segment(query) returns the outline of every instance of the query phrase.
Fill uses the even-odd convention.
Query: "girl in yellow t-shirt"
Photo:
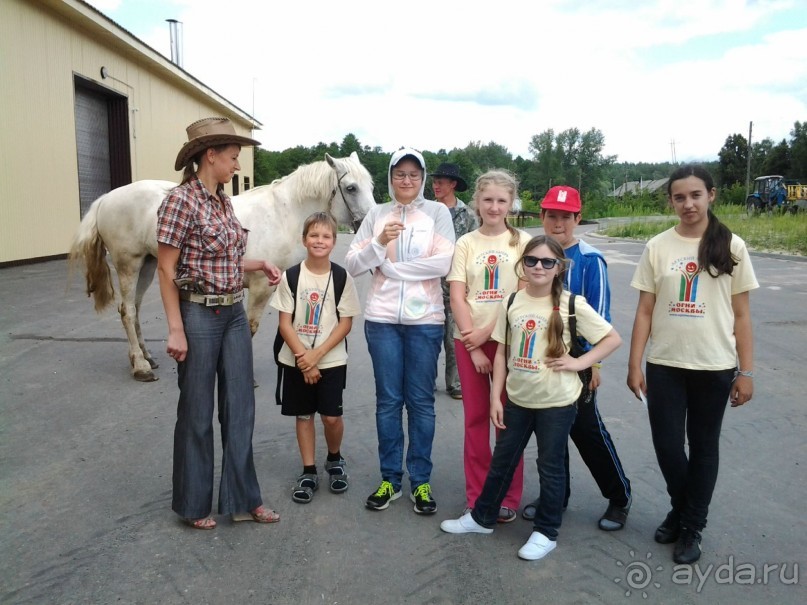
[[[571,340],[568,327],[570,294],[563,290],[564,252],[557,240],[541,235],[530,240],[515,267],[527,282],[526,288],[516,293],[511,304],[509,300],[502,300],[492,337],[498,344],[493,365],[493,376],[490,394],[490,419],[499,431],[490,467],[481,493],[472,510],[458,519],[444,521],[440,528],[449,533],[491,533],[496,522],[500,506],[523,452],[534,432],[536,436],[541,495],[534,522],[534,530],[527,542],[518,552],[520,559],[539,560],[555,548],[565,492],[565,451],[570,429],[576,414],[575,404],[583,387],[577,373],[611,354],[622,343],[619,334],[581,297],[575,297],[577,333],[595,346],[577,359],[569,355]],[[507,397],[504,406],[501,399],[506,380]]]
[[[631,340],[627,384],[638,399],[646,396],[653,444],[673,507],[655,532],[655,540],[663,544],[676,542],[672,558],[678,564],[691,564],[699,559],[701,538],[718,472],[720,431],[727,400],[735,408],[751,399],[753,392],[753,346],[748,292],[758,286],[744,242],[719,221],[710,208],[717,193],[711,176],[702,166],[684,165],[674,171],[668,182],[669,201],[679,218],[679,224],[649,240],[630,284],[640,291]],[[647,346],[646,373],[640,365]],[[690,448],[687,456],[685,436]]]
[[[466,480],[466,507],[472,507],[481,492],[491,461],[489,406],[490,392],[490,377],[497,344],[491,336],[502,301],[519,288],[519,281],[514,268],[530,236],[508,224],[507,217],[517,194],[517,182],[511,173],[495,169],[482,175],[476,181],[473,205],[482,226],[460,238],[456,244],[451,270],[445,280],[449,283],[452,311],[456,326],[454,336],[456,361],[463,395],[464,421],[464,468]],[[498,522],[503,523],[514,521],[523,493],[523,462],[520,462],[499,513]]]

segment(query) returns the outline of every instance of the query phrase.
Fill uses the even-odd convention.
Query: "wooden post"
[[[750,175],[751,167],[752,145],[752,130],[753,124],[752,120],[749,124],[749,134],[748,138],[747,159],[746,182],[745,189],[746,201],[750,191]]]

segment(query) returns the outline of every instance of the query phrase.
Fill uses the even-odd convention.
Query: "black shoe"
[[[598,527],[604,531],[615,531],[620,530],[625,526],[632,502],[632,498],[629,497],[627,504],[623,506],[618,506],[610,502],[605,512],[599,520]]]
[[[654,538],[657,543],[664,544],[668,544],[676,542],[678,539],[680,531],[680,516],[674,509],[667,514],[665,519],[659,527],[656,530]]]
[[[674,548],[673,555],[673,562],[680,564],[691,564],[696,562],[701,557],[701,547],[700,545],[702,537],[699,531],[681,526],[680,534]]]
[[[383,479],[377,491],[370,495],[365,502],[366,507],[372,510],[383,510],[389,507],[390,502],[398,499],[401,495],[401,490],[396,491],[391,483]]]

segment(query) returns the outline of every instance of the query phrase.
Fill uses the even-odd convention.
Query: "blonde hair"
[[[524,272],[524,257],[529,255],[531,251],[540,246],[546,245],[555,257],[561,261],[558,272],[553,280],[551,291],[553,310],[550,316],[547,332],[548,341],[547,356],[554,358],[561,357],[567,350],[563,340],[564,325],[559,312],[560,300],[563,290],[563,276],[567,269],[567,260],[562,246],[556,239],[545,235],[540,235],[532,238],[525,247],[522,255],[516,263],[515,270],[519,280],[526,280]]]
[[[517,196],[518,190],[518,182],[514,174],[502,169],[495,169],[484,173],[477,178],[475,184],[475,190],[473,194],[473,207],[480,224],[484,223],[483,219],[478,210],[478,201],[484,189],[491,185],[499,186],[508,191],[511,197],[510,201],[511,207]],[[520,232],[505,218],[505,225],[510,233],[509,245],[514,247],[517,246],[520,240]]]

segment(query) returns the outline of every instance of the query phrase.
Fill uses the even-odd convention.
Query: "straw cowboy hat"
[[[457,183],[455,190],[457,192],[462,192],[466,191],[468,187],[466,182],[460,175],[459,168],[456,164],[448,163],[443,163],[438,166],[437,170],[429,175],[433,178],[442,177],[452,179]]]
[[[184,143],[177,156],[175,163],[175,170],[179,171],[183,169],[192,158],[205,149],[219,145],[234,144],[242,146],[256,146],[260,145],[259,141],[243,136],[237,135],[234,127],[229,119],[216,117],[198,120],[187,127],[188,142]]]

